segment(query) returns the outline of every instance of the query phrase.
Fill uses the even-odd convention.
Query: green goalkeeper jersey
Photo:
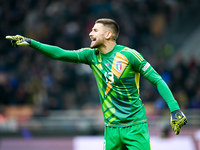
[[[180,109],[177,103],[168,87],[161,77],[152,67],[142,56],[142,55],[135,50],[127,47],[116,44],[114,48],[109,52],[105,54],[101,53],[96,49],[84,48],[77,50],[70,51],[68,50],[64,50],[58,47],[40,43],[31,39],[31,47],[53,59],[55,59],[69,62],[82,63],[88,64],[91,68],[93,72],[97,82],[99,92],[99,96],[101,104],[105,122],[106,126],[128,126],[148,121],[147,120],[144,106],[140,98],[139,91],[139,84],[140,74],[144,76],[148,80],[157,87],[158,91],[167,103],[169,107],[171,112]]]

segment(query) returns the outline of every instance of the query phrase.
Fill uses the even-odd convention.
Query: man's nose
[[[89,34],[89,36],[92,36],[92,30]]]

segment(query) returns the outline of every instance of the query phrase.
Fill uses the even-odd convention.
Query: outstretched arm
[[[11,40],[11,42],[14,47],[21,46],[28,46],[47,56],[53,59],[70,62],[79,63],[88,63],[88,56],[87,58],[88,52],[89,50],[84,51],[86,52],[81,51],[81,52],[73,50],[65,50],[59,47],[46,44],[41,43],[37,41],[27,38],[24,37],[20,35],[15,35],[17,36],[6,36],[6,39]]]
[[[74,51],[65,50],[59,47],[46,44],[43,44],[34,40],[31,40],[31,42],[29,46],[34,49],[43,54],[53,59],[58,60],[70,62],[77,62],[79,61],[78,54],[73,50]]]

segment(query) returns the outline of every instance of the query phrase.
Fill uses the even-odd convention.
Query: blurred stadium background
[[[9,41],[5,40],[5,35],[13,35],[20,34],[47,44],[56,45],[65,49],[71,50],[89,46],[90,42],[88,35],[96,19],[106,17],[115,19],[119,24],[121,29],[119,38],[117,42],[135,49],[141,53],[162,76],[169,86],[180,106],[188,118],[188,125],[183,127],[179,136],[175,136],[169,125],[169,117],[170,113],[164,101],[160,96],[154,87],[143,78],[141,78],[140,89],[141,97],[146,107],[151,138],[153,150],[167,150],[171,149],[194,150],[200,150],[200,58],[200,0],[194,0],[86,0],[0,0],[0,89],[0,150],[42,150],[46,149],[51,150],[100,150],[103,146],[103,118],[98,97],[96,82],[90,69],[87,65],[69,63],[52,60],[33,50],[27,47],[12,48]]]

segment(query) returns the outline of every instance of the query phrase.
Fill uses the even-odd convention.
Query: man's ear
[[[111,32],[107,32],[105,37],[107,40],[111,38],[112,37],[112,33]]]

